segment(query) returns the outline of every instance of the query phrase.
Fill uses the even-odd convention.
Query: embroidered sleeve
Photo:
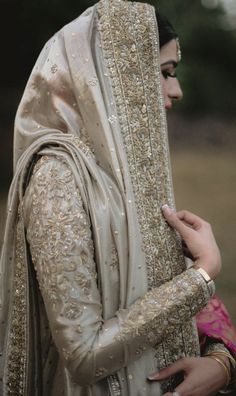
[[[74,380],[81,385],[88,385],[115,372],[128,364],[128,360],[137,359],[144,350],[162,341],[166,336],[170,335],[174,328],[195,315],[207,302],[209,298],[209,292],[205,283],[200,275],[193,269],[189,269],[158,289],[154,289],[138,300],[127,309],[118,311],[114,318],[103,322],[101,299],[97,285],[94,251],[89,219],[83,207],[81,198],[72,173],[67,164],[56,158],[43,156],[37,163],[26,191],[24,200],[25,222],[32,259],[49,320],[53,338],[61,357]]]

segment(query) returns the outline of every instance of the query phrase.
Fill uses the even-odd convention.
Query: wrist
[[[193,268],[199,273],[206,283],[210,294],[212,297],[215,293],[215,285],[213,280],[210,276],[205,269],[197,265],[193,265]]]
[[[203,356],[206,357],[214,357],[221,360],[221,364],[224,364],[228,371],[229,375],[229,381],[228,385],[223,388],[219,393],[222,394],[229,393],[236,388],[236,384],[235,380],[236,378],[236,361],[234,357],[231,353],[226,347],[225,345],[220,342],[216,342],[213,338],[207,346]]]
[[[224,357],[220,355],[214,353],[210,353],[204,356],[207,358],[209,358],[215,360],[221,367],[224,373],[225,378],[225,382],[223,385],[223,386],[225,390],[228,386],[231,380],[231,376],[230,367],[229,361],[226,362]]]
[[[221,266],[222,266],[221,262],[221,258],[220,255],[217,255],[213,252],[209,253],[208,251],[208,254],[203,255],[196,260],[194,264],[195,265],[199,267],[204,269],[213,281],[216,277],[217,277],[221,270]]]

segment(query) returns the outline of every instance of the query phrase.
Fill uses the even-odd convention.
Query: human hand
[[[171,376],[180,372],[184,372],[184,381],[176,387],[175,391],[181,396],[213,396],[217,394],[219,390],[223,389],[227,381],[226,373],[224,369],[217,361],[207,357],[200,358],[184,358],[179,360],[165,369],[148,377],[149,380],[153,381],[157,380],[160,381],[168,379]],[[168,392],[162,396],[172,396],[173,393]],[[225,363],[229,365],[229,362]]]
[[[177,212],[177,213],[170,209],[168,205],[163,205],[162,210],[165,218],[170,225],[171,226],[178,231],[181,236],[191,255],[195,265],[202,268],[207,272],[211,279],[215,279],[221,269],[221,256],[212,231],[210,224],[203,220],[203,219],[188,211],[184,210]]]

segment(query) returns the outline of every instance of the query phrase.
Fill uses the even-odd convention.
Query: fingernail
[[[151,381],[157,379],[158,379],[159,375],[158,373],[154,373],[156,374],[152,374],[147,377],[149,381],[150,379]]]
[[[166,204],[165,203],[162,207],[162,210],[166,212],[164,213],[171,214],[172,212],[172,211],[170,207]]]

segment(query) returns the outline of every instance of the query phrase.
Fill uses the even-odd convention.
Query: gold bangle
[[[229,353],[222,351],[214,351],[210,353],[203,356],[208,356],[210,355],[218,357],[224,356],[228,358],[229,360],[230,366],[229,370],[230,376],[230,381],[228,385],[235,383],[236,379],[236,362],[232,355]]]
[[[215,284],[213,280],[212,280],[208,274],[203,268],[198,266],[199,265],[193,265],[192,269],[193,268],[199,273],[206,283],[210,296],[213,296],[215,292]]]
[[[212,354],[207,355],[208,357],[213,359],[217,361],[224,369],[226,373],[227,378],[226,385],[225,384],[226,388],[229,384],[231,379],[230,372],[228,368],[224,362],[218,357]]]
[[[228,352],[228,353],[224,351],[218,350],[220,351],[214,350],[216,351],[209,352],[209,354],[205,354],[204,356],[214,355],[217,356],[223,356],[227,357],[230,361],[231,365],[232,363],[233,368],[236,368],[236,362],[232,355]]]
[[[204,279],[206,283],[208,283],[212,281],[212,280],[208,274],[203,268],[198,266],[199,265],[194,265],[193,268],[195,268],[201,275]]]

